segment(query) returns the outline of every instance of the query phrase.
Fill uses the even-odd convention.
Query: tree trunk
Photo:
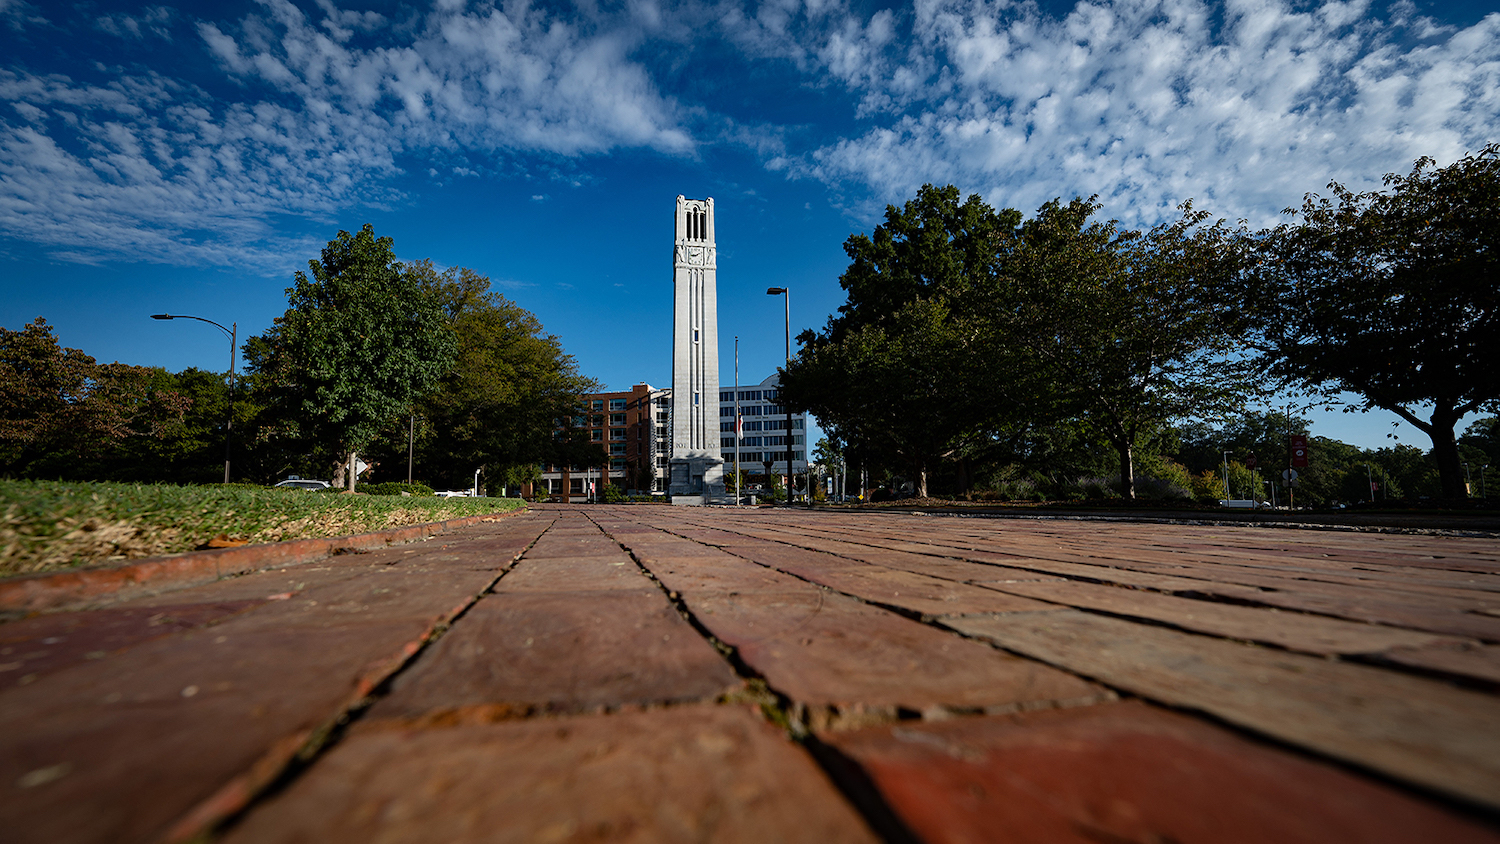
[[[927,467],[925,461],[919,461],[917,465],[917,484],[916,493],[917,497],[925,499],[928,494],[928,476]]]
[[[1454,430],[1457,420],[1441,417],[1435,411],[1428,433],[1433,445],[1433,456],[1438,466],[1443,497],[1448,499],[1468,498],[1468,492]]]
[[[351,451],[348,456],[347,461],[347,472],[348,480],[347,491],[351,493],[355,491],[357,482],[357,452]]]
[[[1433,457],[1438,466],[1443,499],[1458,499],[1468,497],[1461,458],[1458,451],[1454,428],[1463,413],[1446,402],[1435,407],[1432,415],[1428,421],[1422,420],[1400,405],[1386,407],[1428,435],[1433,445]]]
[[[339,489],[345,487],[345,474],[346,464],[342,461],[336,461],[333,467],[331,484],[332,488]]]
[[[1132,499],[1136,498],[1133,476],[1133,448],[1132,437],[1117,438],[1115,443],[1119,454],[1121,490],[1122,494],[1125,498]]]

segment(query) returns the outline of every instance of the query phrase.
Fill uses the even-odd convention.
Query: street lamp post
[[[1366,463],[1367,473],[1367,482],[1369,493],[1369,499],[1372,505],[1375,501],[1374,491],[1375,489],[1373,482],[1372,469],[1371,464]]]
[[[1226,451],[1222,453],[1223,455],[1223,461],[1225,484],[1226,500],[1232,500],[1232,494],[1230,486],[1229,464],[1228,457],[1232,452]]]
[[[214,321],[196,316],[163,314],[150,315],[155,320],[169,320],[183,318],[204,322],[214,326],[226,334],[230,340],[230,384],[228,416],[226,421],[224,475],[224,483],[230,483],[232,425],[236,379],[237,323],[232,323],[229,329]]]
[[[784,385],[778,385],[778,398],[786,408],[786,429],[785,433],[786,459],[786,490],[789,507],[793,500],[792,475],[793,470],[792,461],[792,413],[784,398]],[[786,345],[785,349],[786,365],[790,366],[790,332],[789,309],[789,288],[783,287],[772,287],[767,289],[767,295],[784,295],[785,307],[785,327]]]

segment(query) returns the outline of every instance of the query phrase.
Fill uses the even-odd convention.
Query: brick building
[[[656,389],[641,382],[628,391],[592,393],[584,397],[585,413],[569,421],[573,430],[586,432],[586,440],[600,446],[609,455],[602,466],[548,464],[544,466],[539,490],[548,498],[564,502],[589,500],[591,483],[595,497],[603,494],[604,485],[615,485],[628,494],[663,494],[669,448],[670,419],[669,390]]]

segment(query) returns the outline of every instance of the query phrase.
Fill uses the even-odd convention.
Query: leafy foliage
[[[391,238],[377,238],[368,223],[355,236],[343,231],[323,249],[321,260],[309,261],[309,273],[297,272],[294,285],[287,289],[289,308],[260,341],[246,346],[247,368],[280,401],[290,432],[331,445],[341,458],[368,445],[393,418],[407,409],[449,371],[458,344],[437,296],[418,276],[396,260]]]
[[[790,403],[811,412],[857,456],[907,464],[919,496],[927,496],[927,476],[937,459],[958,460],[964,480],[968,458],[984,458],[1024,437],[1064,426],[1109,443],[1116,451],[1123,494],[1134,497],[1134,450],[1162,433],[1170,420],[1239,403],[1246,367],[1227,353],[1237,317],[1221,305],[1222,292],[1242,268],[1238,234],[1186,206],[1181,219],[1140,234],[1090,220],[1099,207],[1096,201],[1049,202],[1029,221],[1013,210],[995,212],[975,196],[960,204],[957,188],[926,186],[900,210],[892,206],[871,237],[855,235],[844,246],[853,261],[841,279],[848,299],[822,333],[804,332],[801,351],[782,379]]]
[[[438,271],[428,260],[407,266],[406,272],[437,302],[457,343],[452,365],[414,405],[422,426],[419,461],[425,476],[435,479],[439,486],[465,485],[478,468],[492,481],[515,485],[536,479],[538,465],[549,462],[587,462],[592,466],[605,457],[601,448],[566,440],[560,443],[554,435],[555,421],[580,414],[582,394],[602,389],[598,383],[579,374],[575,359],[566,353],[557,337],[546,333],[534,315],[492,290],[490,279],[463,267]],[[394,431],[389,429],[376,450],[391,455],[390,462],[404,462],[408,430],[404,415]]]
[[[1431,437],[1445,497],[1463,496],[1463,476],[1453,427],[1465,413],[1500,408],[1500,259],[1500,144],[1493,144],[1442,169],[1429,158],[1419,159],[1408,176],[1386,175],[1386,190],[1355,194],[1336,182],[1329,185],[1333,198],[1308,194],[1300,211],[1301,219],[1262,234],[1260,269],[1251,304],[1263,316],[1259,342],[1266,362],[1288,384],[1309,386],[1330,397],[1346,390],[1360,395],[1364,411],[1378,406],[1399,416]],[[1424,405],[1432,409],[1425,420],[1420,414]]]
[[[0,473],[11,476],[69,478],[130,476],[151,466],[171,452],[173,442],[189,450],[193,445],[183,442],[191,400],[166,371],[116,363],[100,364],[80,350],[61,347],[46,320],[39,318],[18,332],[0,328]]]

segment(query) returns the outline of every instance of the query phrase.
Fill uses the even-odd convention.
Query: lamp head
[[[771,287],[766,290],[768,295],[779,295],[787,293],[787,288],[781,287]]]
[[[170,320],[176,318],[169,314],[164,313],[162,314],[157,314],[151,315],[151,319],[162,320]]]

